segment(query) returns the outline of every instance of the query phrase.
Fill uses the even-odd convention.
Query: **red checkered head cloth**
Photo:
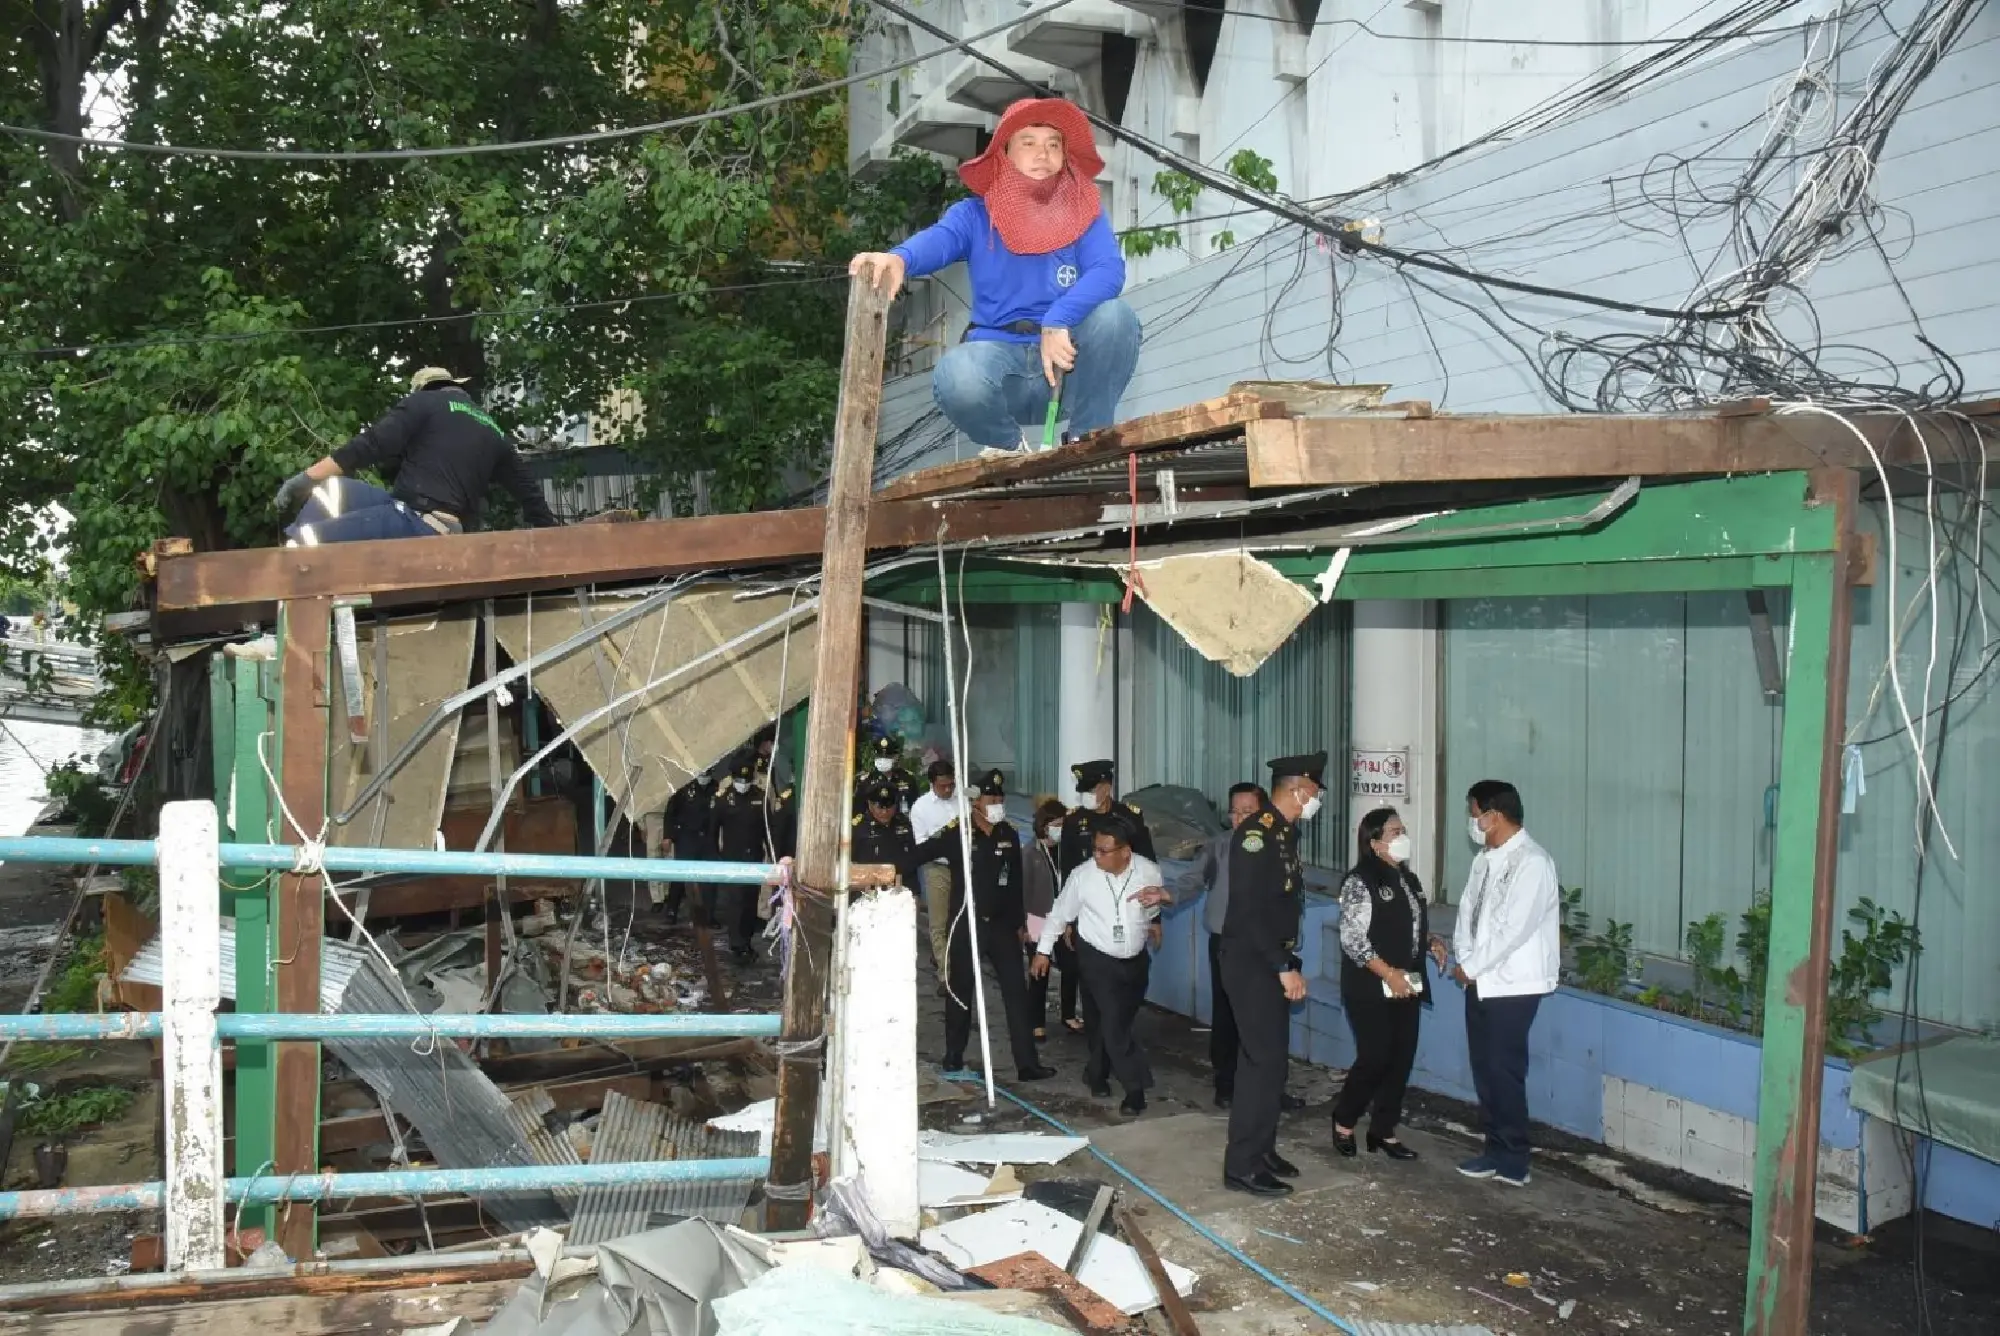
[[[1102,212],[1102,206],[1095,178],[1105,165],[1094,144],[1090,123],[1078,107],[1065,99],[1021,99],[1007,108],[985,153],[961,166],[958,173],[967,187],[983,198],[1003,244],[1014,254],[1038,256],[1075,243]],[[1064,167],[1058,174],[1043,181],[1034,181],[1014,167],[1005,150],[1013,135],[1034,125],[1055,128],[1064,138]]]

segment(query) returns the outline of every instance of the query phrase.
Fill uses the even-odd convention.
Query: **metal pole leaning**
[[[224,1266],[224,1163],[221,1060],[216,1013],[220,1000],[218,817],[213,802],[173,801],[162,808],[159,840],[160,936],[163,955],[163,1010],[161,1014],[165,1087],[165,1245],[169,1270],[204,1269]]]

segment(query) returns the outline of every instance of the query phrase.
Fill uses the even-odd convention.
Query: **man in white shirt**
[[[1088,1047],[1085,1078],[1094,1097],[1109,1097],[1109,1078],[1115,1074],[1125,1092],[1120,1113],[1133,1118],[1145,1112],[1145,1090],[1153,1083],[1148,1061],[1134,1030],[1146,994],[1150,970],[1149,939],[1160,905],[1170,900],[1158,864],[1132,851],[1132,830],[1123,817],[1115,814],[1092,821],[1093,856],[1072,870],[1047,920],[1030,973],[1045,978],[1057,940],[1071,923],[1076,924]]]
[[[932,763],[926,773],[931,787],[911,804],[909,815],[914,839],[919,845],[929,840],[953,821],[966,815],[956,793],[955,769],[950,761],[939,760]],[[949,932],[951,915],[952,873],[946,862],[934,861],[923,866],[919,873],[927,916],[930,942],[937,976],[936,990],[944,995],[949,968]]]
[[[1486,1141],[1484,1153],[1458,1166],[1462,1174],[1519,1187],[1529,1183],[1528,1039],[1541,999],[1557,987],[1560,964],[1560,893],[1554,858],[1523,830],[1524,810],[1520,794],[1511,784],[1487,779],[1472,786],[1467,798],[1468,834],[1481,851],[1474,859],[1459,909],[1452,947],[1456,960],[1452,977],[1467,988],[1465,1012],[1469,1053]]]

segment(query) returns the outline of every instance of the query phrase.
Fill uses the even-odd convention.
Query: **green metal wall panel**
[[[1681,955],[1686,923],[1717,911],[1734,920],[1770,882],[1782,707],[1764,701],[1744,597],[1735,592],[1461,600],[1445,604],[1444,734],[1448,792],[1490,775],[1521,786],[1531,828],[1556,856],[1564,885],[1582,887],[1593,919],[1629,921],[1642,951]],[[1920,603],[1898,661],[1912,715],[1956,695],[1941,756],[1932,737],[1943,820],[1958,856],[1935,842],[1919,920],[1925,944],[1916,982],[1918,1012],[1929,1020],[1975,1029],[2000,1028],[2000,971],[1992,966],[1991,943],[2000,940],[2000,823],[1992,820],[1989,791],[2000,771],[2000,709],[1981,663],[2000,652],[2000,620],[1990,640],[1982,635],[1972,584],[1947,563],[1928,707],[1923,684],[1931,647],[1928,605]],[[1863,722],[1886,657],[1890,622],[1886,568],[1873,585],[1856,591],[1849,713],[1851,736],[1864,746],[1867,792],[1842,825],[1835,949],[1849,909],[1863,896],[1910,916],[1915,910],[1916,765],[1889,687]],[[1918,595],[1928,561],[1929,527],[1920,510],[1898,515],[1898,618]],[[1473,853],[1465,841],[1449,840],[1444,891],[1456,898]],[[1945,672],[1960,608],[1969,609],[1968,647],[1955,682]],[[1785,652],[1787,601],[1777,592],[1768,597],[1781,663]],[[1881,509],[1865,507],[1859,525],[1881,532]],[[2000,619],[2000,594],[1988,589],[1989,611]]]
[[[1060,780],[1065,778],[1059,758],[1060,606],[1023,604],[1008,609],[1013,615],[1016,644],[1014,789],[1025,794],[1053,793],[1067,796]]]
[[[1232,784],[1246,780],[1268,784],[1267,763],[1272,757],[1325,748],[1331,753],[1330,769],[1337,776],[1346,754],[1348,617],[1341,604],[1320,606],[1254,675],[1241,679],[1201,657],[1172,628],[1139,603],[1133,613],[1134,674],[1133,749],[1135,772],[1124,783],[1129,790],[1160,782],[1196,788],[1219,804]],[[1345,785],[1335,782],[1329,789],[1327,810],[1310,826],[1305,845],[1306,861],[1322,867],[1344,866],[1349,857],[1348,815],[1339,809]]]

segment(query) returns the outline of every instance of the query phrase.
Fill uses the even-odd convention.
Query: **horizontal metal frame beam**
[[[763,1181],[768,1172],[768,1158],[752,1157],[621,1162],[577,1165],[543,1165],[229,1178],[223,1181],[226,1201],[251,1205],[442,1194],[485,1195],[591,1187],[706,1182]],[[0,1220],[160,1209],[165,1202],[164,1184],[154,1182],[0,1193]]]
[[[1575,497],[1534,500],[1433,516],[1354,548],[1333,595],[1336,599],[1449,598],[1556,593],[1681,592],[1776,587],[1790,583],[1795,555],[1835,551],[1832,507],[1809,505],[1807,475],[1789,472],[1646,486],[1618,514],[1582,530],[1546,531],[1576,511]],[[969,603],[1119,602],[1125,586],[1114,568],[997,560],[967,568],[962,598]],[[881,597],[917,604],[937,602],[935,576],[897,573],[878,582]],[[1312,583],[1326,570],[1333,543],[1323,553],[1270,553],[1264,560],[1300,583]],[[1520,536],[1496,535],[1493,530],[1520,529]]]
[[[214,1016],[218,1037],[308,1041],[325,1039],[524,1038],[649,1039],[658,1038],[760,1038],[777,1036],[781,1018],[774,1014],[467,1014],[461,1013],[360,1015],[350,1014],[235,1012]],[[113,1041],[159,1038],[163,1028],[161,1012],[0,1015],[0,1038],[28,1042]]]

